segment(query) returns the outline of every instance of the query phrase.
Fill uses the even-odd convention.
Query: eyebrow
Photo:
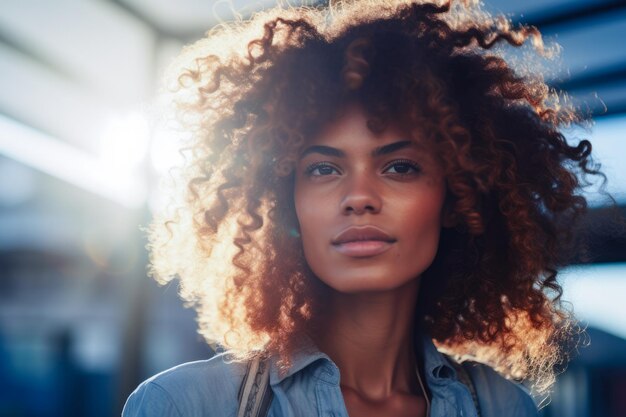
[[[300,158],[301,159],[310,154],[314,153],[318,153],[327,156],[332,156],[342,158],[346,156],[345,152],[339,149],[328,146],[322,145],[313,145],[308,147],[301,153]]]
[[[377,147],[371,152],[371,157],[376,157],[389,154],[404,148],[417,146],[414,142],[407,140],[404,140]],[[344,151],[336,148],[324,145],[312,145],[304,150],[300,155],[300,159],[312,153],[318,153],[327,156],[332,156],[340,158],[344,158],[346,155]]]
[[[415,146],[415,142],[404,140],[382,146],[374,149],[371,154],[374,157],[385,155],[395,152],[395,151],[409,147]]]

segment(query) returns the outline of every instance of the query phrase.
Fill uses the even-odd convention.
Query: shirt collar
[[[454,367],[446,356],[437,350],[430,336],[422,334],[423,364],[426,376],[429,381],[456,380],[457,378]]]
[[[278,384],[287,378],[299,372],[311,364],[321,359],[332,363],[332,361],[325,353],[321,352],[313,342],[308,335],[303,335],[297,346],[294,350],[291,356],[291,363],[286,372],[281,372],[277,363],[279,358],[274,354],[270,359],[270,385],[274,385]]]
[[[303,336],[291,356],[291,363],[286,372],[281,372],[277,363],[278,359],[275,355],[270,358],[270,384],[274,385],[278,384],[287,378],[297,373],[318,360],[324,360],[334,365],[332,361],[325,353],[321,352],[308,336]],[[421,343],[421,347],[423,358],[423,365],[427,380],[435,383],[447,380],[456,380],[456,372],[454,368],[447,358],[440,352],[436,348],[430,336],[426,335],[422,335],[415,340]]]

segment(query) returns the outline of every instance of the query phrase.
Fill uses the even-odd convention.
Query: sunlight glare
[[[110,167],[112,171],[132,172],[141,164],[147,151],[150,135],[150,131],[148,123],[145,117],[139,112],[133,111],[124,116],[112,117],[105,126],[99,138],[99,155],[103,162]]]
[[[154,133],[150,147],[150,159],[152,166],[159,176],[167,174],[170,169],[181,166],[185,163],[185,159],[181,153],[181,150],[189,137],[189,133],[185,132],[180,129],[176,129],[175,124],[172,122],[160,124],[156,127]]]

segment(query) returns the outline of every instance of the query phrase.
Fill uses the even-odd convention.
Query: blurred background
[[[141,227],[149,223],[150,209],[158,200],[154,184],[173,162],[176,140],[150,123],[147,118],[163,69],[184,45],[196,39],[220,20],[229,20],[237,13],[245,17],[277,0],[176,0],[0,0],[0,417],[119,416],[124,399],[142,379],[181,362],[209,357],[212,353],[195,332],[194,313],[181,307],[175,284],[161,288],[145,275],[146,245]],[[596,155],[608,177],[608,190],[616,199],[623,214],[626,210],[626,1],[584,0],[487,0],[486,9],[538,26],[548,40],[558,41],[564,51],[548,79],[552,85],[570,90],[573,100],[595,115],[596,124],[591,131],[572,130],[567,135],[591,138]],[[611,224],[607,199],[590,191],[593,206],[581,231],[591,244],[585,263],[575,264],[563,271],[564,296],[588,330],[590,340],[560,377],[550,403],[542,411],[544,417],[625,417],[626,409],[626,237]]]

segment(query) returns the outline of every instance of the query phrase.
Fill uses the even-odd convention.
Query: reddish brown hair
[[[424,274],[418,309],[419,321],[444,350],[484,360],[507,375],[538,378],[540,390],[550,385],[552,365],[560,358],[559,341],[571,334],[569,314],[561,308],[557,270],[564,262],[559,249],[569,238],[567,233],[586,208],[586,201],[579,193],[587,174],[598,174],[590,159],[591,145],[585,140],[570,145],[559,129],[580,119],[572,108],[559,106],[558,96],[538,77],[523,75],[500,54],[505,45],[520,46],[530,39],[539,53],[545,52],[536,28],[511,28],[505,19],[494,19],[473,6],[411,2],[362,1],[328,9],[280,8],[259,15],[249,22],[222,26],[182,55],[176,104],[195,136],[189,145],[192,157],[180,176],[188,185],[188,195],[175,206],[174,214],[156,217],[151,234],[153,271],[162,282],[180,276],[182,296],[197,308],[202,335],[243,357],[261,349],[287,357],[300,336],[315,322],[322,288],[306,264],[298,236],[293,200],[293,165],[301,149],[320,127],[334,119],[349,101],[358,101],[368,113],[370,129],[382,129],[393,119],[430,143],[444,167],[456,227],[443,230],[436,260]]]

